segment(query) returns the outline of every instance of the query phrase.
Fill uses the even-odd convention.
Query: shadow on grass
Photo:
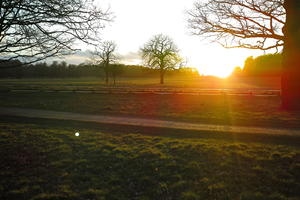
[[[217,200],[239,199],[244,200],[295,200],[300,198],[300,150],[297,142],[299,138],[271,136],[217,133],[179,130],[162,128],[150,128],[130,126],[125,126],[57,120],[51,120],[2,116],[0,120],[0,199],[60,200],[113,199],[122,199],[126,200],[139,199],[148,200],[152,199]],[[74,137],[75,131],[80,131],[80,137]],[[277,145],[273,144],[286,144],[295,146]]]
[[[285,145],[297,147],[300,147],[300,136],[267,135],[263,134],[254,134],[229,133],[210,131],[204,131],[184,130],[169,128],[143,127],[139,126],[127,125],[107,124],[90,122],[82,122],[67,120],[38,119],[36,118],[15,117],[9,116],[0,116],[0,120],[1,122],[29,124],[33,124],[41,128],[52,129],[58,129],[75,131],[86,130],[93,130],[111,134],[115,135],[130,134],[140,134],[150,136],[156,136],[177,139],[191,139],[195,140],[200,139],[211,139],[222,140],[228,142],[240,142],[261,143],[266,144]]]

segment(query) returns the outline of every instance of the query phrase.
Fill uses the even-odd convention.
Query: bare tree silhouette
[[[191,30],[194,35],[200,35],[213,41],[218,43],[227,48],[233,48],[237,47],[266,50],[283,46],[284,34],[283,36],[282,29],[285,23],[285,14],[286,12],[283,6],[283,0],[259,0],[255,1],[251,0],[210,0],[204,3],[200,1],[194,3],[194,8],[188,12],[189,17],[188,22]]]
[[[204,3],[199,1],[194,4],[194,8],[188,12],[189,17],[188,22],[193,34],[203,36],[210,39],[214,42],[216,42],[227,48],[239,47],[251,49],[258,49],[265,50],[276,49],[276,51],[283,48],[283,62],[282,85],[282,107],[288,109],[300,109],[300,64],[299,60],[300,54],[300,1],[298,0],[209,0]]]
[[[112,74],[112,68],[115,66],[111,65],[117,61],[117,57],[115,54],[116,48],[117,46],[115,42],[111,41],[104,41],[99,45],[93,53],[94,57],[93,59],[95,63],[100,65],[103,69],[105,73],[105,80],[107,85],[109,82],[109,76],[111,72]]]
[[[107,10],[103,10],[94,5],[93,0],[0,0],[0,54],[2,61],[13,60],[17,59],[27,64],[39,61],[49,57],[68,54],[77,49],[72,46],[78,40],[91,44],[95,41],[97,41],[100,30],[104,28],[106,23],[112,21],[112,14]]]

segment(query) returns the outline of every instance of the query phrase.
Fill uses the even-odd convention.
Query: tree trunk
[[[164,84],[164,71],[160,71],[160,84]]]
[[[285,26],[283,30],[285,36],[283,54],[283,59],[282,82],[281,80],[282,86],[282,108],[289,110],[300,110],[300,0],[285,0],[284,6],[286,10],[286,22]]]
[[[109,74],[107,70],[105,73],[106,76],[105,81],[107,85],[109,82]]]
[[[109,63],[105,61],[104,64],[103,68],[105,75],[105,83],[108,84],[109,82],[109,78],[110,72]]]

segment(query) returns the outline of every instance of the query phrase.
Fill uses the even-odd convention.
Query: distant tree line
[[[253,56],[248,57],[245,61],[243,69],[239,68],[241,67],[236,67],[234,71],[233,72],[233,76],[261,76],[265,77],[272,76],[272,77],[277,76],[281,76],[282,70],[282,54],[276,53],[278,54],[268,54],[260,56],[254,58]]]
[[[106,79],[106,69],[104,66],[85,63],[80,64],[76,65],[72,64],[68,64],[62,60],[62,62],[54,61],[50,64],[45,62],[41,63],[37,63],[20,68],[14,68],[14,65],[20,65],[19,61],[14,60],[0,63],[2,69],[0,74],[0,78],[73,78],[92,77],[96,77]],[[160,73],[158,69],[154,69],[147,67],[136,65],[111,64],[110,69],[110,75],[114,81],[119,77],[157,77]],[[184,68],[168,70],[168,74],[171,76],[173,75],[188,76],[196,76],[199,74],[195,69],[183,67]]]

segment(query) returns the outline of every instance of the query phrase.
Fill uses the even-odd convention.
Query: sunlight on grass
[[[289,113],[279,109],[280,105],[280,96],[254,96],[248,95],[244,96],[220,95],[189,95],[173,94],[161,95],[152,93],[140,94],[125,93],[123,94],[101,94],[93,93],[89,94],[81,93],[40,93],[22,92],[20,93],[5,93],[1,95],[0,102],[2,106],[10,107],[31,108],[89,114],[128,116],[146,118],[151,118],[200,123],[233,125],[244,126],[259,126],[277,128],[275,127],[288,128],[300,128],[300,112]]]
[[[166,87],[181,88],[208,88],[210,89],[215,88],[219,89],[226,88],[243,88],[247,89],[252,88],[259,88],[280,89],[280,77],[260,78],[253,78],[249,77],[239,79],[237,78],[231,78],[223,79],[215,77],[185,76],[173,76],[166,74],[165,86],[159,85],[157,77],[144,77],[140,78],[126,77],[121,77],[117,79],[117,86],[126,87],[157,87],[162,88]],[[70,78],[64,79],[51,79],[47,78],[43,79],[0,79],[0,90],[13,89],[28,89],[51,90],[56,90],[60,89],[65,90],[73,90],[88,89],[93,90],[100,89],[104,87],[111,87],[111,85],[106,85],[103,79],[99,78],[92,77],[90,78],[82,78],[74,79]]]

